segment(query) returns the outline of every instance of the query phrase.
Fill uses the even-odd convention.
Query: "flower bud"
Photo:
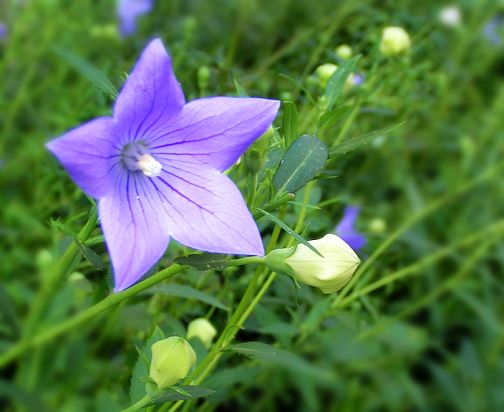
[[[332,75],[337,69],[339,67],[334,64],[328,63],[327,63],[317,67],[315,71],[319,81],[320,86],[324,88],[325,88],[327,82]]]
[[[266,160],[267,150],[271,139],[274,135],[274,130],[271,125],[249,148],[244,154],[243,158],[245,166],[249,172],[249,173],[254,174],[258,173],[262,168]]]
[[[158,389],[165,389],[175,384],[186,377],[189,371],[196,361],[196,354],[190,345],[185,339],[178,337],[171,337],[157,342],[152,345],[152,357],[149,376],[157,385]]]
[[[338,46],[335,50],[335,52],[336,56],[337,56],[344,60],[349,60],[352,56],[353,52],[350,46],[349,46],[345,44]]]
[[[454,5],[443,8],[440,12],[439,15],[441,22],[447,26],[452,26],[450,27],[459,26],[461,22],[461,14],[460,9],[456,6]]]
[[[385,221],[381,218],[373,218],[369,224],[369,230],[372,232],[377,233],[381,233],[385,232],[387,225]]]
[[[388,56],[394,56],[406,51],[409,50],[411,44],[409,35],[403,28],[399,27],[388,27],[383,30],[383,33],[380,45],[380,51],[383,55]]]
[[[308,242],[315,247],[324,257],[321,257],[303,244],[299,244],[293,254],[291,249],[282,249],[274,252],[284,251],[284,253],[291,252],[290,256],[286,257],[283,263],[287,265],[292,271],[297,280],[308,285],[320,288],[324,293],[329,294],[334,292],[345,286],[352,276],[360,262],[360,260],[350,246],[337,236],[332,234],[328,234],[321,239]],[[268,260],[271,253],[266,256],[265,262],[272,270],[276,270],[268,264]]]
[[[322,88],[325,88],[329,79],[334,73],[338,68],[338,66],[330,63],[327,63],[317,67],[316,72],[317,78],[318,76],[319,83]],[[352,72],[347,78],[345,82],[344,89],[345,91],[357,84],[356,81],[356,76]]]
[[[209,81],[210,75],[210,69],[206,66],[202,66],[198,69],[197,76],[198,86],[200,90],[204,92],[207,89]]]
[[[217,335],[217,331],[215,328],[207,319],[203,318],[198,318],[189,323],[187,332],[186,339],[189,340],[194,337],[199,338],[207,349],[211,348],[213,338]]]

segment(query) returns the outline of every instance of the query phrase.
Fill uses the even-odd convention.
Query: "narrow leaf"
[[[82,243],[79,237],[76,232],[75,232],[66,225],[58,221],[52,221],[52,225],[53,224],[61,229],[71,236],[72,236],[76,244],[84,256],[91,264],[99,269],[104,269],[105,267],[102,262],[99,256],[91,249],[87,246]]]
[[[276,348],[270,345],[260,342],[247,342],[227,347],[224,350],[251,357],[259,360],[273,363],[291,370],[297,373],[303,373],[318,378],[328,378],[327,372],[317,367],[312,365],[304,359],[292,353],[285,350]]]
[[[353,71],[361,55],[359,55],[354,57],[337,69],[335,73],[331,76],[327,82],[325,96],[328,100],[327,110],[331,110],[334,105],[342,92],[346,81]]]
[[[280,73],[279,76],[280,76],[289,80],[294,83],[303,91],[310,101],[316,108],[317,106],[317,104],[311,95],[305,87],[304,87],[298,82],[294,79],[286,75]]]
[[[151,293],[156,293],[171,296],[175,296],[185,298],[198,300],[221,309],[224,310],[229,311],[230,309],[215,298],[207,294],[197,290],[191,287],[186,285],[168,284],[162,285],[156,285],[148,289],[144,292]]]
[[[324,168],[328,158],[328,151],[326,145],[316,137],[311,135],[303,135],[292,144],[286,152],[273,178],[273,185],[277,193],[287,192],[292,193],[298,190],[311,180],[320,171]]]
[[[336,123],[340,118],[347,114],[351,107],[352,106],[343,106],[325,113],[320,117],[319,123],[320,127],[330,127]]]
[[[102,72],[85,60],[67,50],[57,46],[53,46],[53,50],[61,57],[64,59],[79,72],[89,81],[103,93],[110,96],[114,100],[118,97],[118,90]]]
[[[172,389],[168,389],[165,395],[153,399],[153,401],[146,406],[148,406],[170,402],[182,400],[192,399],[211,395],[215,393],[215,391],[208,388],[201,387],[197,386],[188,385],[178,387],[177,390]],[[186,394],[181,393],[183,390]]]
[[[9,324],[12,336],[16,338],[20,336],[21,332],[21,323],[15,307],[14,303],[9,294],[1,283],[0,286],[0,312],[5,320]]]
[[[228,255],[213,253],[205,253],[201,254],[191,254],[187,256],[180,257],[175,259],[174,263],[185,266],[189,266],[197,270],[201,271],[205,271],[213,269],[216,270],[222,270],[229,266],[229,259]]]
[[[256,209],[264,215],[268,217],[298,241],[307,247],[315,253],[320,256],[323,257],[323,256],[320,252],[301,236],[298,234],[283,222],[273,215],[261,209]]]
[[[150,360],[140,348],[136,345],[135,346],[140,358],[144,363],[147,369],[151,368],[150,367]]]
[[[282,121],[282,128],[284,136],[285,141],[285,145],[288,149],[292,144],[298,137],[298,114],[296,106],[293,102],[285,101],[287,102],[283,102],[283,107],[284,113]]]
[[[237,91],[239,97],[249,97],[245,90],[242,88],[236,80],[234,80],[235,87]]]
[[[362,145],[366,144],[377,138],[382,136],[399,127],[406,122],[403,122],[398,124],[363,135],[358,137],[352,138],[333,147],[329,149],[329,157],[332,157],[338,154],[343,154],[351,151]]]

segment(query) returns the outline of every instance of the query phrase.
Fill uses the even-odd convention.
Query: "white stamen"
[[[159,176],[162,170],[162,165],[157,161],[149,154],[144,154],[139,157],[138,162],[136,162],[138,166],[147,177],[154,177]]]

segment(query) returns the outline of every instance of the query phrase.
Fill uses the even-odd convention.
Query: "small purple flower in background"
[[[497,15],[485,25],[482,30],[483,35],[484,35],[490,40],[492,44],[497,45],[501,43],[501,38],[498,33],[498,29],[502,22],[502,17],[499,15]]]
[[[146,48],[117,98],[112,117],[97,118],[49,142],[47,146],[58,158],[75,182],[90,196],[99,200],[98,209],[101,224],[114,270],[115,291],[124,290],[140,279],[163,255],[171,238],[187,246],[205,251],[230,254],[264,255],[261,236],[239,190],[224,173],[270,125],[276,116],[279,106],[279,101],[259,98],[216,97],[197,99],[186,104],[183,92],[172,70],[171,61],[160,39],[155,39]]]
[[[134,34],[136,31],[136,20],[138,16],[148,13],[152,8],[154,0],[118,0],[117,14],[120,19],[120,32],[123,37]]]
[[[335,231],[337,236],[344,240],[353,250],[357,250],[363,247],[367,242],[367,240],[364,235],[361,234],[354,229],[354,224],[359,212],[360,208],[358,207],[347,206],[344,211],[343,218],[337,226]]]
[[[363,83],[364,82],[364,78],[363,75],[355,74],[353,76],[353,80],[354,86],[357,86]]]
[[[0,22],[0,39],[1,39],[6,36],[7,32],[7,28],[6,28],[5,24]]]

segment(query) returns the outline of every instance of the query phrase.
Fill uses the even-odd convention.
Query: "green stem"
[[[281,206],[292,200],[295,196],[291,193],[285,193],[284,195],[277,197],[273,199],[272,203],[265,205],[262,209],[268,212],[271,212],[276,210]],[[264,216],[261,212],[257,211],[256,211],[252,213],[253,218],[256,220]]]
[[[102,312],[110,308],[165,279],[178,273],[188,267],[186,266],[172,265],[139,283],[124,291],[110,295],[105,299],[76,316],[53,327],[28,340],[23,340],[14,346],[0,357],[0,368],[4,366],[19,356],[29,348],[39,345],[80,325]]]
[[[393,317],[380,323],[374,327],[358,335],[356,339],[362,339],[370,336],[381,330],[399,319],[404,317],[416,311],[429,303],[446,291],[456,286],[457,282],[467,275],[471,271],[473,267],[481,258],[485,256],[487,249],[499,238],[495,237],[495,238],[488,240],[475,251],[465,262],[458,272],[444,282],[437,288],[418,301],[410,305],[405,309]]]
[[[258,180],[258,173],[254,173],[250,175],[249,193],[248,191],[247,205],[251,210],[254,206],[254,202],[257,188]]]
[[[147,394],[139,401],[133,405],[127,408],[122,410],[121,412],[133,412],[143,408],[144,407],[149,403],[152,401],[152,397]]]
[[[454,199],[463,193],[469,190],[478,184],[492,177],[503,168],[504,162],[502,162],[486,171],[476,178],[464,185],[456,191],[445,196],[433,202],[422,210],[414,215],[400,226],[399,229],[386,239],[380,246],[364,263],[356,272],[350,281],[336,297],[331,305],[332,309],[336,308],[363,274],[380,255],[394,242],[409,229],[418,222],[448,202]]]
[[[57,265],[56,269],[48,280],[44,282],[36,298],[28,316],[25,332],[23,334],[23,339],[28,339],[34,334],[35,330],[44,314],[54,294],[58,289],[59,284],[61,283],[80,250],[75,241],[67,248],[67,249]],[[98,218],[96,208],[91,213],[89,220],[81,231],[78,236],[78,241],[83,241],[89,238],[97,223]]]
[[[266,257],[256,256],[253,256],[249,257],[237,259],[236,259],[229,261],[230,266],[239,266],[254,263],[263,263],[265,258]]]

